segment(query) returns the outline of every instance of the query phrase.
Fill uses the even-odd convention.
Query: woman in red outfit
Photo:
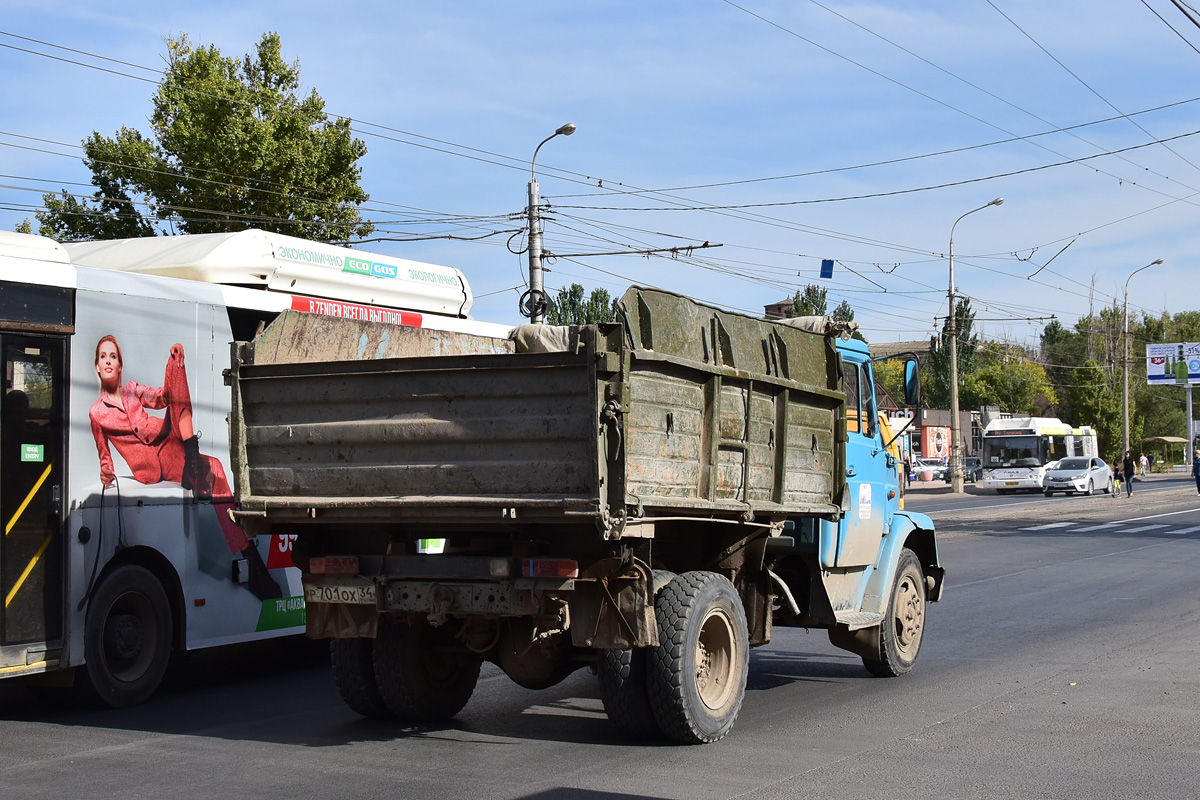
[[[183,346],[177,343],[171,347],[162,388],[151,388],[132,381],[122,385],[123,362],[119,344],[113,335],[105,335],[97,344],[95,366],[101,389],[100,397],[90,409],[89,418],[99,454],[101,481],[106,487],[112,485],[116,477],[109,445],[115,447],[140,483],[151,484],[163,481],[176,481],[202,499],[211,499],[220,525],[231,551],[247,559],[250,569],[248,588],[262,600],[282,597],[282,591],[267,570],[258,551],[230,515],[234,507],[232,494],[222,466],[218,459],[200,454],[184,364]],[[147,414],[146,408],[168,410],[164,419]]]

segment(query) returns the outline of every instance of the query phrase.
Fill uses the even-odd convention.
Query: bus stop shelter
[[[1170,471],[1173,464],[1184,463],[1191,463],[1187,452],[1188,440],[1182,437],[1166,436],[1144,438],[1142,441],[1143,449],[1151,447],[1157,448],[1161,446],[1162,458],[1163,471]],[[1174,454],[1179,454],[1179,458],[1175,460],[1171,459]]]

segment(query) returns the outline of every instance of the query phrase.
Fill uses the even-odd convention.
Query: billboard
[[[1200,341],[1190,343],[1177,343],[1147,344],[1146,350],[1147,382],[1152,385],[1183,385],[1200,383]]]

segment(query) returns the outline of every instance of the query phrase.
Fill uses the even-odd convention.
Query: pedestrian
[[[1149,468],[1151,472],[1153,472],[1155,457],[1154,453],[1152,452],[1148,454]]]
[[[1125,483],[1126,497],[1131,497],[1132,493],[1132,483],[1136,471],[1135,467],[1135,463],[1130,450],[1125,450],[1122,466],[1122,472]]]
[[[1200,497],[1200,449],[1194,451],[1194,456],[1192,466],[1192,476],[1196,479],[1197,493]]]
[[[1149,463],[1148,459],[1145,453],[1142,453],[1139,458],[1140,473],[1143,477],[1147,476]]]
[[[1117,498],[1121,497],[1122,485],[1122,477],[1118,463],[1115,459],[1112,465],[1113,487],[1112,497]]]

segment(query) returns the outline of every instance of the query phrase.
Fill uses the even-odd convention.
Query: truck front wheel
[[[864,658],[864,665],[871,674],[880,677],[895,677],[906,673],[911,670],[917,658],[922,641],[926,606],[926,586],[920,562],[914,552],[906,548],[901,552],[887,610],[880,628],[880,652],[884,658],[877,660]]]
[[[391,718],[392,713],[380,694],[374,673],[373,656],[373,640],[369,638],[357,638],[341,639],[335,638],[330,641],[331,667],[339,693],[350,708],[362,716],[370,718]]]
[[[386,616],[381,618],[372,651],[375,680],[382,700],[396,717],[408,722],[435,722],[453,717],[465,706],[474,691],[480,671],[481,659],[473,654],[461,651],[451,635],[442,628],[434,628],[423,620],[402,622]]]
[[[749,659],[748,634],[743,604],[734,587],[725,577],[713,572],[697,571],[679,575],[666,585],[656,599],[655,608],[660,644],[647,650],[647,687],[651,706],[659,728],[666,737],[683,743],[696,744],[718,741],[732,729],[744,697]]]

